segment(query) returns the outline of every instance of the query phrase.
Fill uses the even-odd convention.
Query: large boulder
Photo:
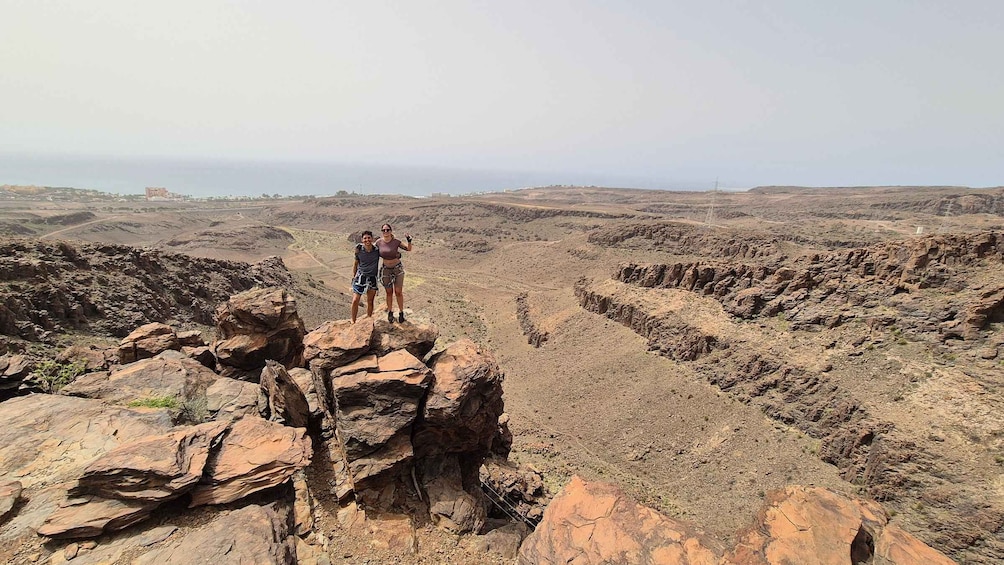
[[[180,427],[165,434],[147,437],[122,445],[100,457],[85,468],[72,493],[80,495],[88,494],[117,499],[161,502],[178,497],[193,487],[202,478],[205,466],[211,450],[228,428],[228,422],[211,422],[206,424]]]
[[[60,505],[68,506],[67,491],[89,463],[123,444],[148,436],[163,433],[171,427],[171,418],[165,409],[140,412],[94,400],[57,395],[36,394],[17,398],[0,403],[0,477],[15,477],[24,489],[20,496],[25,502],[13,508],[13,514],[0,524],[0,548],[30,532],[38,530]]]
[[[206,410],[209,417],[215,419],[239,419],[248,415],[260,416],[266,409],[268,402],[259,384],[224,377],[220,377],[206,389]]]
[[[482,457],[489,455],[499,429],[499,419],[504,411],[503,391],[502,386],[504,376],[493,356],[469,339],[465,338],[450,345],[430,359],[429,366],[433,371],[435,378],[424,406],[422,417],[415,430],[414,443],[418,456],[426,456],[448,453],[467,453]],[[479,460],[475,468],[481,465]]]
[[[202,480],[192,492],[191,507],[209,504],[224,504],[241,498],[249,494],[275,486],[284,482],[298,470],[306,467],[310,462],[312,454],[311,441],[304,428],[292,428],[254,417],[245,417],[232,425],[217,451],[210,456]]]
[[[617,487],[609,483],[587,482],[575,475],[548,507],[535,531],[528,536],[520,548],[519,561],[520,565],[552,565],[574,563],[581,565],[615,563],[644,563],[654,565],[717,565],[722,551],[714,542],[693,531],[691,527],[671,519],[632,500]],[[790,563],[814,563],[811,559]]]
[[[889,565],[923,564],[928,565],[948,565],[955,562],[896,526],[888,524],[888,515],[878,503],[850,498],[820,487],[790,486],[784,489],[769,493],[753,525],[741,535],[735,547],[722,561],[723,565],[780,565],[790,563],[817,563],[821,565],[842,565],[848,563],[881,563]]]
[[[381,357],[371,356],[359,360],[340,369],[340,375],[333,378],[331,383],[334,399],[338,439],[345,457],[353,488],[358,492],[372,485],[374,479],[411,459],[413,453],[411,439],[412,426],[418,415],[420,404],[432,379],[432,373],[420,360],[403,349]]]
[[[123,364],[131,363],[141,359],[151,358],[167,350],[180,350],[181,346],[176,332],[171,326],[158,322],[153,322],[139,327],[119,342],[118,356],[119,362]]]
[[[256,289],[232,296],[229,301],[219,306],[216,312],[216,338],[211,346],[220,365],[221,373],[227,376],[239,376],[256,375],[265,365],[265,359],[273,359],[288,368],[302,365],[303,339],[306,334],[305,328],[296,308],[296,300],[283,288],[272,287]]]
[[[379,331],[374,333],[371,345],[371,350],[378,355],[383,355],[401,349],[406,350],[417,358],[422,359],[432,350],[439,335],[439,330],[437,326],[431,323],[415,322],[401,324],[379,325]]]
[[[375,324],[372,318],[363,318],[354,323],[349,320],[329,321],[325,322],[304,337],[304,356],[306,363],[313,369],[319,369],[330,370],[354,361],[369,351],[374,332]]]
[[[60,394],[99,399],[115,404],[141,403],[145,400],[173,398],[180,404],[204,396],[206,388],[220,377],[216,373],[178,351],[168,350],[153,357],[125,365],[110,373],[87,373],[61,389]]]
[[[27,356],[23,355],[12,355],[6,354],[0,357],[0,401],[16,395],[21,384],[29,375],[32,367],[31,362]]]

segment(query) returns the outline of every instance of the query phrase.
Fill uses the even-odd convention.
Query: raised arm
[[[413,238],[410,234],[406,234],[405,238],[407,242],[401,242],[400,247],[408,251],[413,251]]]

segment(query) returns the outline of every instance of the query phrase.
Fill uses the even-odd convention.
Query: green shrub
[[[152,397],[139,399],[128,402],[128,407],[166,408],[175,409],[180,408],[181,404],[178,398],[174,396],[164,396],[160,397]]]
[[[57,392],[64,386],[68,384],[85,372],[85,361],[76,361],[65,363],[61,363],[54,360],[45,360],[38,364],[30,374],[29,379],[36,383],[45,393],[53,393]]]

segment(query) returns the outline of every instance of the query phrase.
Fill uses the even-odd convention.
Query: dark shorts
[[[376,275],[367,275],[359,274],[352,280],[352,290],[355,294],[362,295],[367,293],[370,291],[376,291],[378,287],[377,279]]]
[[[400,262],[392,267],[381,266],[380,271],[381,284],[386,288],[391,288],[394,286],[403,286],[405,271],[403,266],[403,262]]]

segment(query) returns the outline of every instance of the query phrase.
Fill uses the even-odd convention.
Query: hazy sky
[[[724,185],[1004,184],[1004,0],[694,1],[412,1],[92,0],[0,0],[0,152],[186,156],[349,162],[480,169],[595,172],[680,181],[722,179]]]

